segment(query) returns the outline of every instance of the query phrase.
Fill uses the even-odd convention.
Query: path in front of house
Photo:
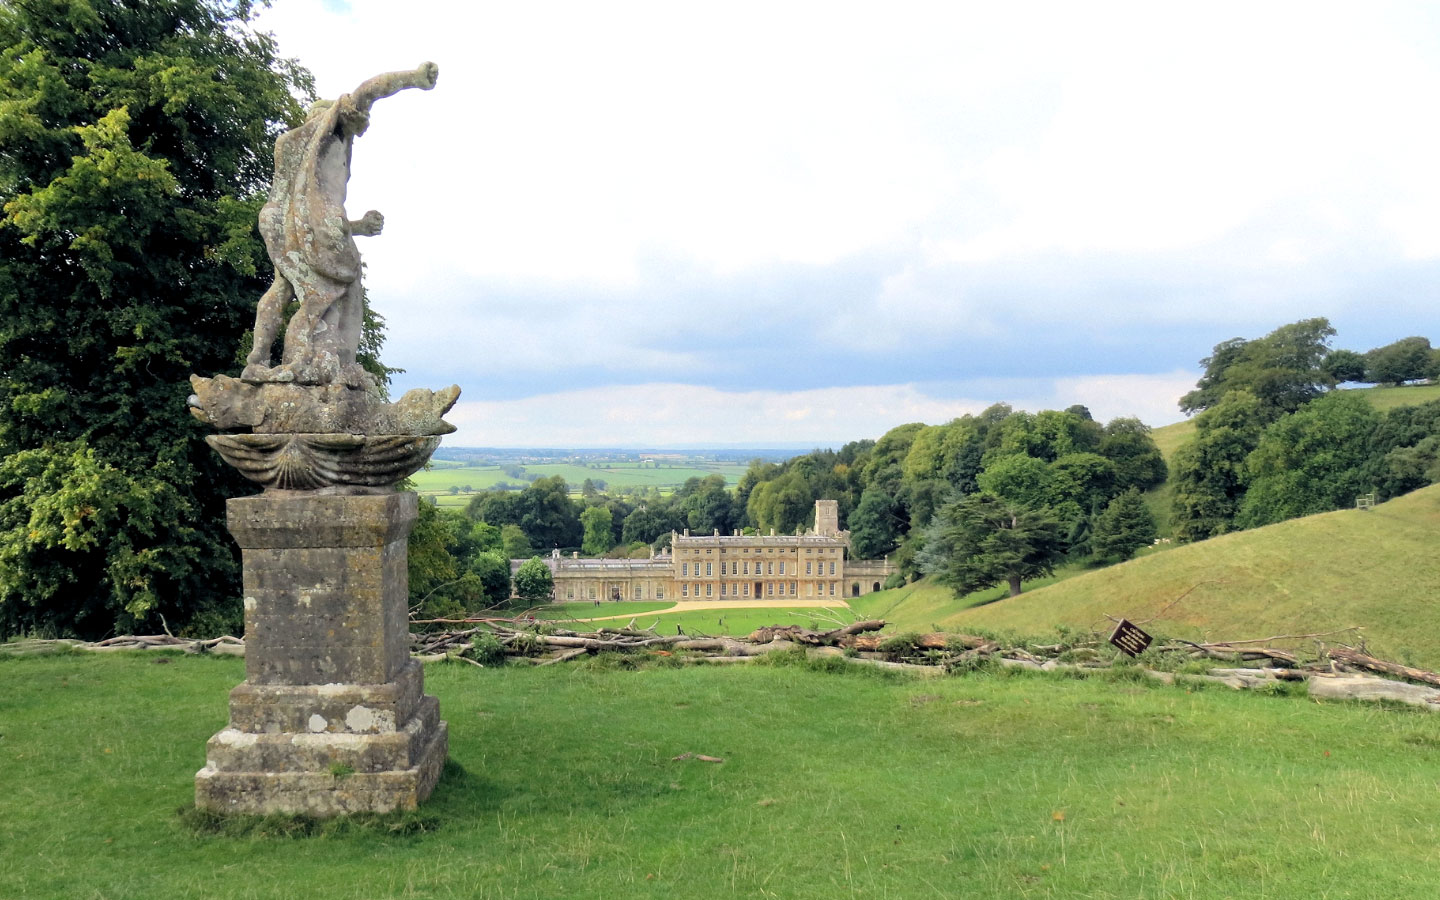
[[[586,622],[630,619],[701,610],[724,609],[768,609],[823,608],[849,609],[848,605],[842,600],[838,602],[827,600],[814,599],[785,601],[776,600],[750,601],[741,600],[737,601],[677,601],[673,607],[641,613],[636,613],[573,619]]]

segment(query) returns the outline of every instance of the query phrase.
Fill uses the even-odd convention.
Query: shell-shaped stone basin
[[[395,485],[424,466],[441,441],[440,435],[360,435],[340,433],[336,434],[226,434],[206,436],[207,443],[248,479],[268,489],[285,490],[314,490],[333,487],[383,487]]]

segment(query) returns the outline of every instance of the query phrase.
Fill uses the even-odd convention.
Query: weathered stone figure
[[[303,124],[278,137],[275,147],[275,172],[269,196],[259,215],[259,227],[276,272],[273,283],[258,305],[253,343],[242,378],[247,381],[323,384],[339,380],[351,387],[365,387],[370,378],[356,362],[363,312],[359,254],[351,235],[379,235],[384,217],[373,209],[358,220],[348,220],[344,209],[353,141],[368,128],[370,108],[376,101],[408,88],[430,89],[435,86],[439,67],[427,62],[413,71],[385,73],[367,80],[354,91],[334,101],[317,101]],[[271,368],[271,353],[285,307],[294,298],[301,304],[287,326],[281,366]]]
[[[458,386],[438,391],[416,389],[390,404],[356,362],[362,314],[359,258],[351,235],[378,233],[383,220],[373,211],[352,223],[344,212],[351,144],[366,129],[370,105],[405,88],[433,88],[439,70],[430,62],[414,70],[377,76],[333,103],[316,105],[306,122],[277,140],[275,180],[259,224],[277,272],[258,307],[254,349],[241,378],[192,376],[191,413],[222,432],[206,441],[264,492],[227,501],[227,526],[242,550],[247,679],[230,694],[229,725],[211,738],[196,783],[196,805],[219,812],[336,814],[413,808],[430,794],[446,758],[449,738],[435,698],[424,694],[421,666],[409,657],[407,539],[417,515],[417,495],[394,489],[401,480],[421,467],[452,427],[441,418],[459,396]],[[282,363],[271,368],[270,355],[285,307],[293,297],[300,305],[287,327]]]

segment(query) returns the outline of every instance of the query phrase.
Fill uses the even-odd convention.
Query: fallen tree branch
[[[769,626],[755,630],[746,638],[753,643],[767,643],[777,638],[815,646],[834,646],[846,644],[845,639],[867,632],[878,631],[884,628],[887,623],[882,620],[868,620],[858,622],[825,632],[820,632],[797,626]]]
[[[1328,650],[1328,655],[1332,661],[1390,675],[1394,675],[1414,681],[1434,686],[1440,686],[1440,674],[1433,672],[1375,658],[1349,647],[1336,647]]]
[[[536,664],[539,666],[546,666],[567,661],[588,654],[589,651],[583,648],[579,648],[562,653],[552,658],[540,661]]]

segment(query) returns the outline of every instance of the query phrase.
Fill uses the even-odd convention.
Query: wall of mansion
[[[564,557],[557,550],[544,560],[554,579],[554,599],[559,602],[641,600],[720,600],[843,599],[878,591],[895,568],[888,560],[848,560],[849,533],[839,530],[836,501],[817,500],[815,528],[805,534],[793,535],[693,535],[672,533],[671,551],[643,560]],[[524,560],[511,560],[512,575]]]

